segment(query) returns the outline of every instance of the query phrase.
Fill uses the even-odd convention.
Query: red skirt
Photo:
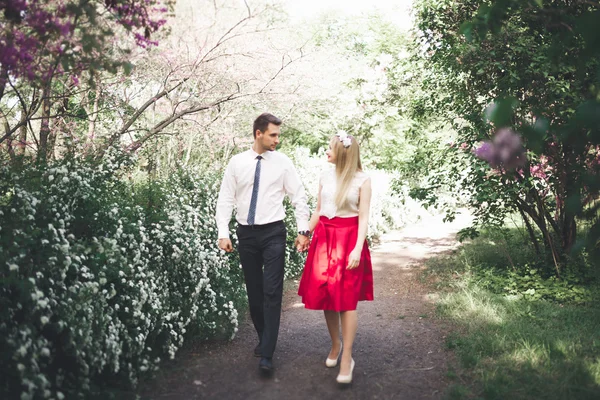
[[[321,216],[312,237],[306,262],[300,282],[298,293],[302,298],[305,308],[316,310],[330,310],[338,312],[356,310],[358,301],[366,300],[373,301],[373,278],[371,258],[367,243],[365,240],[358,268],[347,270],[349,254],[355,248],[358,232],[358,217],[343,218],[337,217],[331,219]]]

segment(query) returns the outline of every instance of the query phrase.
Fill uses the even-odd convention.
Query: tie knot
[[[264,158],[260,155],[259,155],[255,158],[259,160],[263,159]]]

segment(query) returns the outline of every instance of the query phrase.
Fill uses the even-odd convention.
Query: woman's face
[[[331,145],[330,143],[328,150],[326,151],[327,161],[333,164],[335,164],[336,160],[335,152],[333,150]]]

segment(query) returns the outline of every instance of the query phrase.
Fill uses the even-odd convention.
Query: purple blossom
[[[490,163],[493,161],[494,157],[494,147],[492,143],[488,142],[483,142],[479,147],[474,150],[474,154],[479,158],[484,160]]]
[[[143,35],[139,33],[135,33],[134,36],[136,40],[137,45],[143,48],[146,48],[153,45],[155,46],[158,45],[158,41],[153,41],[147,38]]]
[[[486,161],[493,167],[503,167],[509,170],[513,170],[520,166],[523,166],[526,162],[526,154],[520,136],[512,130],[507,128],[502,128],[494,136],[493,140],[484,142],[481,146],[477,148],[474,152],[477,157]]]
[[[62,36],[68,36],[71,32],[71,23],[69,22],[62,23],[56,22],[56,26]]]
[[[130,31],[137,45],[144,48],[158,44],[149,37],[164,25],[165,0],[107,0],[102,2],[106,12],[102,13],[104,21],[87,21],[83,18],[76,19],[74,11],[79,4],[78,0],[43,1],[39,0],[0,0],[0,11],[6,19],[2,37],[0,37],[0,63],[11,76],[32,81],[58,73],[53,67],[56,63],[56,57],[62,54],[62,48],[73,48],[74,52],[69,55],[73,59],[69,65],[78,66],[67,72],[77,73],[77,68],[85,69],[90,58],[96,57],[97,46],[91,50],[77,51],[76,49],[83,49],[81,34],[86,29],[106,23],[115,23],[125,26]],[[98,35],[98,47],[109,43],[111,38]],[[80,21],[83,25],[75,27],[75,21]],[[106,17],[110,15],[116,18]]]

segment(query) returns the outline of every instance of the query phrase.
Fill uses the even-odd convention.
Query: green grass
[[[533,302],[527,300],[499,295],[474,287],[469,287],[455,293],[448,294],[441,299],[438,305],[439,315],[453,322],[457,331],[447,337],[446,346],[456,351],[460,364],[469,380],[475,380],[471,394],[460,398],[470,398],[472,394],[487,399],[600,399],[600,309],[576,306],[562,306],[542,300]]]
[[[502,275],[502,263],[507,261],[507,253],[511,256],[514,267],[505,265],[503,270],[514,270],[512,274],[518,277],[527,273],[523,265],[529,262],[528,249],[507,244],[505,250],[497,251],[496,244],[490,246],[488,236],[468,244],[452,255],[430,260],[429,269],[424,278],[445,292],[437,302],[437,315],[452,323],[453,328],[446,341],[447,348],[455,352],[459,363],[447,374],[453,381],[446,394],[447,399],[600,399],[600,309],[597,302],[589,300],[579,302],[577,296],[566,298],[553,296],[554,291],[562,293],[574,287],[562,283],[559,290],[545,278],[539,278],[537,282],[542,287],[548,286],[551,300],[529,296],[507,286],[511,278],[508,274]],[[575,287],[595,294],[598,289],[581,284]],[[489,284],[490,270],[498,274],[494,285]]]

